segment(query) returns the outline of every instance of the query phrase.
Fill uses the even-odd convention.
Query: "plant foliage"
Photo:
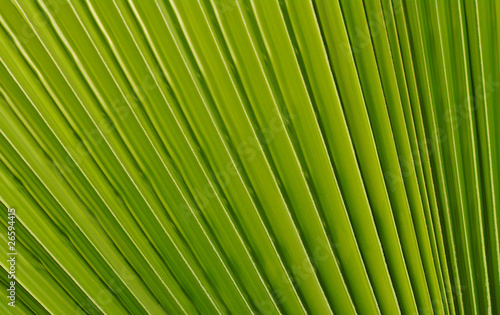
[[[0,312],[18,314],[446,314],[500,314],[499,169],[500,153],[500,1],[482,0],[46,0],[0,0],[0,198],[3,204],[1,241],[8,244],[8,209],[15,208],[16,296],[15,309],[3,297]],[[10,286],[8,255],[2,255],[2,286]]]

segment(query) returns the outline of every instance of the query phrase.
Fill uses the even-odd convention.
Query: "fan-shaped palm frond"
[[[499,2],[483,0],[423,1],[399,0],[1,0],[0,5],[0,195],[3,205],[1,241],[5,244],[1,281],[7,293],[0,307],[4,314],[355,314],[499,314],[500,308],[499,176],[500,120]]]

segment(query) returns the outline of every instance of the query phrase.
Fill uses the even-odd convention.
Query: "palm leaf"
[[[490,1],[312,0],[3,0],[0,9],[0,195],[3,207],[1,240],[6,244],[1,282],[6,289],[15,288],[15,303],[5,298],[1,313],[26,314],[257,314],[495,314],[500,312],[499,169],[499,99],[498,14],[500,5]],[[8,217],[8,209],[15,209],[16,217]]]

